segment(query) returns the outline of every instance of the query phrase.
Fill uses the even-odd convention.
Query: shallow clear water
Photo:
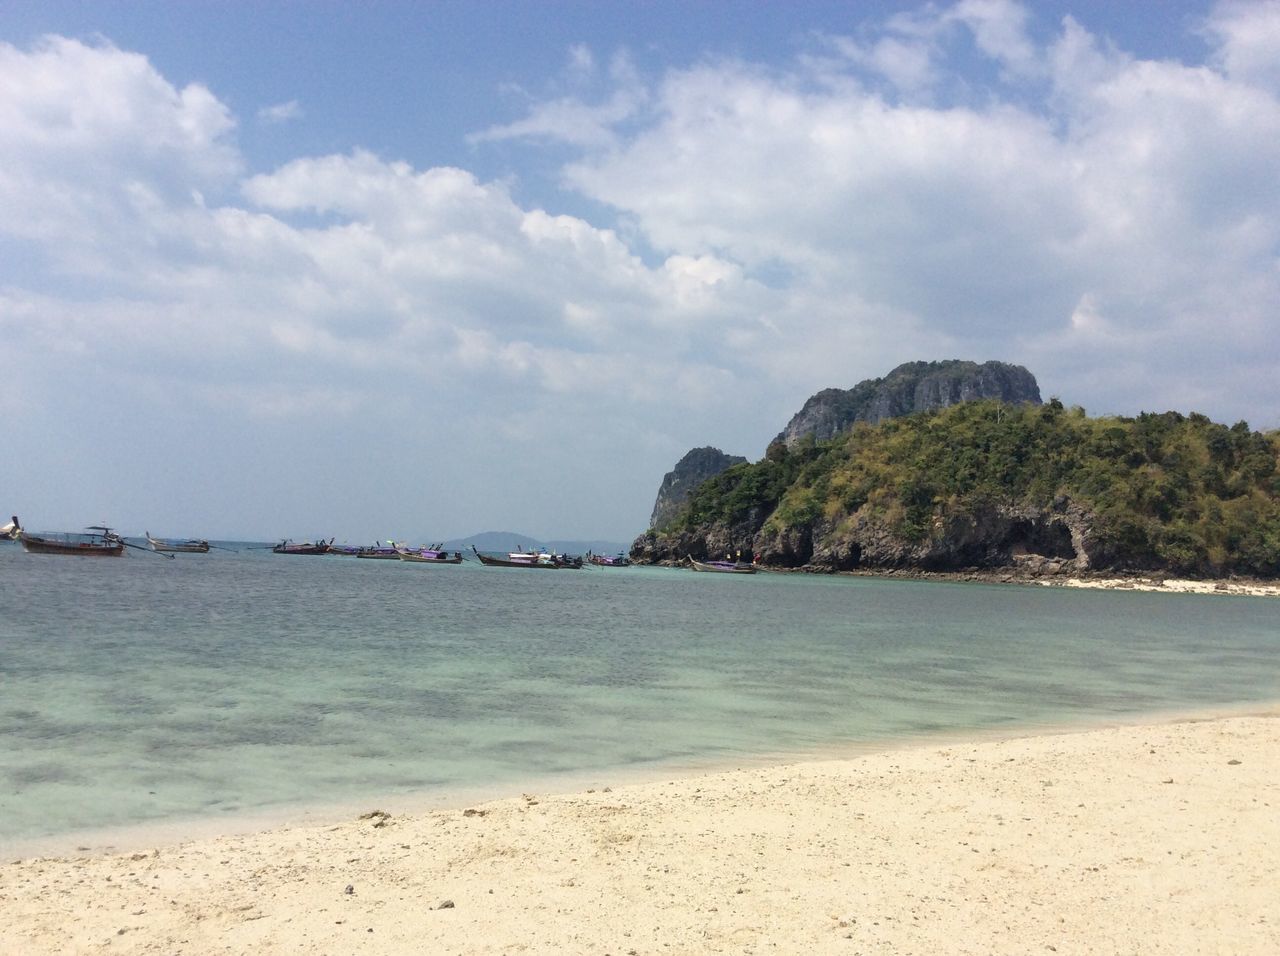
[[[0,842],[174,818],[210,817],[400,793],[533,786],[545,776],[707,763],[945,732],[1038,725],[1280,698],[1280,603],[1274,600],[788,575],[724,576],[645,568],[545,572],[242,552],[160,558],[137,553],[113,560],[28,555],[0,545]]]

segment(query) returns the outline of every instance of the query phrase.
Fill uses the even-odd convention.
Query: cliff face
[[[1280,579],[1280,433],[1253,433],[1243,421],[1228,427],[1199,414],[1143,413],[1135,418],[1092,418],[1055,400],[1045,404],[962,401],[939,410],[852,429],[827,442],[772,443],[762,461],[732,469],[700,484],[674,518],[636,539],[631,552],[636,561],[677,563],[685,559],[751,552],[762,565],[778,568],[956,571],[961,569],[1024,570],[1029,572],[1136,571],[1212,576],[1240,575]]]
[[[651,518],[650,528],[660,528],[678,514],[695,488],[708,479],[722,473],[735,464],[745,463],[747,459],[741,456],[728,455],[716,448],[707,446],[690,450],[664,478],[658,492]]]
[[[812,396],[775,439],[791,448],[807,436],[824,442],[861,421],[874,425],[886,419],[948,407],[962,402],[983,399],[996,399],[1004,402],[1041,404],[1041,397],[1035,377],[1024,367],[1000,362],[977,363],[957,360],[907,363],[896,368],[883,378],[866,380],[851,389],[825,389]]]
[[[754,542],[762,563],[780,567],[808,567],[818,570],[837,571],[857,568],[944,571],[967,569],[1021,568],[1036,573],[1085,571],[1114,564],[1114,550],[1095,533],[1097,515],[1064,495],[1046,507],[1001,503],[935,520],[929,536],[910,540],[875,516],[861,515],[840,525],[820,519],[788,526],[773,526],[759,532]]]
[[[842,571],[855,569],[952,571],[964,569],[1020,568],[1032,573],[1077,572],[1115,565],[1115,550],[1095,533],[1096,515],[1064,496],[1045,508],[1002,504],[937,522],[927,539],[910,540],[876,517],[866,516],[835,522],[821,518],[789,524],[766,523],[767,514],[753,513],[734,525],[716,521],[667,535],[650,531],[635,540],[630,555],[640,563],[680,563],[687,555],[700,560],[750,552],[762,566],[778,568],[805,568],[816,571]]]

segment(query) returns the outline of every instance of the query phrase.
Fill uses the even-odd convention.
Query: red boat
[[[26,553],[88,556],[117,557],[123,554],[125,543],[112,529],[104,526],[91,526],[82,534],[62,534],[57,537],[32,535],[22,529],[15,514],[10,524],[2,529],[9,537],[19,541]]]

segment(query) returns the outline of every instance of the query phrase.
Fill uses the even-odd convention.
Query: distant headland
[[[631,545],[632,560],[658,564],[750,553],[759,566],[778,569],[928,573],[981,572],[1034,577],[1113,573],[1167,574],[1199,578],[1246,577],[1280,579],[1280,432],[1255,433],[1244,421],[1228,427],[1195,413],[1169,412],[1094,418],[1055,399],[1043,403],[1035,377],[1023,367],[999,362],[912,362],[846,390],[826,389],[812,396],[770,445],[763,460],[752,463],[710,447],[693,450],[663,479],[650,528]]]

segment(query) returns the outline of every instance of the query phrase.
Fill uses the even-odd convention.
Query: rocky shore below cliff
[[[1280,581],[1253,579],[1191,579],[1155,576],[1148,574],[1118,575],[1114,573],[1047,573],[1011,568],[965,571],[943,572],[908,570],[835,572],[842,575],[852,576],[1036,586],[1190,594],[1208,594],[1262,597],[1280,597]]]
[[[758,566],[759,573],[806,574],[961,583],[975,583],[1152,592],[1175,594],[1207,594],[1255,597],[1280,597],[1280,580],[1238,577],[1197,579],[1148,573],[1084,572],[1066,567],[1049,567],[1024,565],[997,568],[935,571],[912,568],[834,570],[825,567],[805,566],[795,568]],[[683,562],[672,560],[655,561],[654,566],[678,568],[684,566]]]

